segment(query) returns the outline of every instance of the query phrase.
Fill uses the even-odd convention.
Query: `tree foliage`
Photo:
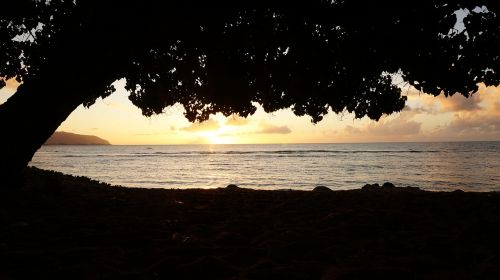
[[[260,103],[267,112],[290,107],[296,115],[310,115],[313,122],[320,121],[327,112],[353,112],[357,118],[367,117],[377,120],[383,115],[403,110],[406,98],[400,87],[394,83],[393,74],[399,74],[406,83],[426,93],[451,95],[457,92],[467,96],[476,91],[478,82],[497,86],[500,80],[499,49],[500,28],[498,4],[493,0],[408,1],[401,3],[386,0],[378,1],[342,0],[279,1],[275,0],[237,1],[168,1],[167,7],[162,1],[142,0],[123,1],[63,0],[40,1],[34,0],[17,0],[4,2],[0,14],[0,77],[16,79],[24,83],[44,73],[64,73],[63,78],[90,85],[84,89],[73,88],[71,92],[85,97],[85,105],[89,106],[99,97],[105,97],[114,91],[111,84],[118,79],[125,78],[130,100],[147,116],[160,113],[167,107],[179,103],[185,107],[185,116],[191,121],[208,119],[209,115],[218,112],[247,116],[255,112],[254,102]],[[61,77],[55,76],[45,82],[57,84]]]

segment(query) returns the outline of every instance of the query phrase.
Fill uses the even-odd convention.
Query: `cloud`
[[[435,128],[431,133],[433,137],[444,140],[500,140],[500,87],[487,87],[481,83],[478,90],[476,99],[471,100],[471,103],[477,103],[476,107],[465,107],[455,102],[455,108],[460,109],[456,111],[448,122]],[[468,108],[472,110],[465,110]]]
[[[475,111],[483,109],[479,104],[482,100],[481,99],[481,94],[476,93],[467,98],[460,94],[456,94],[450,97],[445,98],[440,95],[441,108],[441,112],[446,112],[469,111]]]
[[[377,122],[371,121],[367,124],[361,127],[355,127],[348,124],[344,129],[344,133],[351,135],[358,135],[367,138],[375,137],[378,139],[385,139],[387,140],[411,136],[415,136],[421,133],[421,127],[422,123],[412,120],[412,118],[418,113],[412,110],[406,109],[394,118],[388,118],[382,119]]]
[[[249,120],[246,118],[245,118],[235,115],[232,116],[227,118],[225,125],[237,126],[241,126],[245,125],[249,123]]]
[[[446,98],[443,93],[437,97],[412,89],[408,90],[408,106],[414,111],[421,113],[439,114],[443,113],[470,112],[483,111],[486,107],[495,103],[494,99],[498,100],[500,97],[500,87],[495,87],[493,86],[487,87],[483,84],[478,84],[478,91],[467,98],[458,93]]]
[[[480,104],[482,101],[482,94],[476,93],[471,96],[467,98],[460,94],[456,94],[450,97],[446,97],[442,94],[438,96],[434,96],[423,93],[419,95],[409,95],[409,103],[408,107],[412,110],[420,113],[424,113],[437,114],[450,112],[471,111],[477,111],[482,109]]]
[[[396,120],[388,121],[383,123],[371,124],[367,126],[365,130],[367,134],[375,135],[392,136],[396,135],[399,136],[406,136],[419,134],[421,130],[421,123],[414,121],[410,121],[395,119]]]
[[[500,114],[500,101],[496,102],[494,102],[493,105],[493,111],[499,114]]]
[[[259,124],[261,129],[254,133],[263,134],[288,134],[292,132],[291,129],[286,126],[277,126],[263,122]]]
[[[480,84],[478,93],[480,93],[483,101],[483,106],[487,110],[494,114],[500,115],[500,86],[496,87],[492,86],[488,87],[481,85]]]
[[[350,126],[352,125],[348,125],[345,127],[345,131],[350,134],[358,134],[362,133],[361,129],[360,129],[356,127]]]
[[[456,114],[453,120],[447,124],[436,128],[434,133],[441,138],[458,139],[456,138],[467,139],[483,139],[485,138],[495,140],[500,140],[500,114],[495,115],[491,114],[463,113],[461,114]]]
[[[447,98],[442,95],[435,97],[422,93],[418,94],[418,91],[410,90],[408,94],[408,102],[411,112],[419,115],[418,120],[432,121],[436,121],[440,124],[420,133],[419,137],[426,140],[441,141],[459,140],[463,141],[472,140],[500,140],[500,87],[482,85],[482,83],[478,85],[478,91],[468,98],[458,94],[452,96]]]
[[[219,122],[215,120],[211,119],[208,120],[201,123],[193,123],[186,127],[181,128],[179,129],[183,131],[192,132],[207,131],[216,130],[220,128]]]

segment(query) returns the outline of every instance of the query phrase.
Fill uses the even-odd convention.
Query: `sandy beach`
[[[85,178],[29,168],[19,189],[0,189],[0,279],[42,279],[54,278],[77,279],[497,279],[500,275],[500,193],[444,192],[428,192],[413,188],[364,189],[345,191],[264,191],[236,188],[183,190],[137,189],[112,186]]]

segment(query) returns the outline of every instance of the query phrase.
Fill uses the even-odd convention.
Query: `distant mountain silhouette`
[[[73,133],[65,132],[56,132],[45,142],[45,145],[111,145],[108,141],[93,135],[82,135]]]

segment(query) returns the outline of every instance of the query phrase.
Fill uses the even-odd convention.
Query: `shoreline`
[[[492,279],[500,274],[500,192],[432,192],[410,188],[364,189],[335,191],[261,190],[239,188],[199,189],[144,189],[113,186],[83,177],[76,177],[29,167],[21,189],[0,189],[0,278],[21,279],[36,277],[63,277],[93,279],[137,278],[146,279],[168,278],[197,279],[378,279],[408,278],[427,279]]]

